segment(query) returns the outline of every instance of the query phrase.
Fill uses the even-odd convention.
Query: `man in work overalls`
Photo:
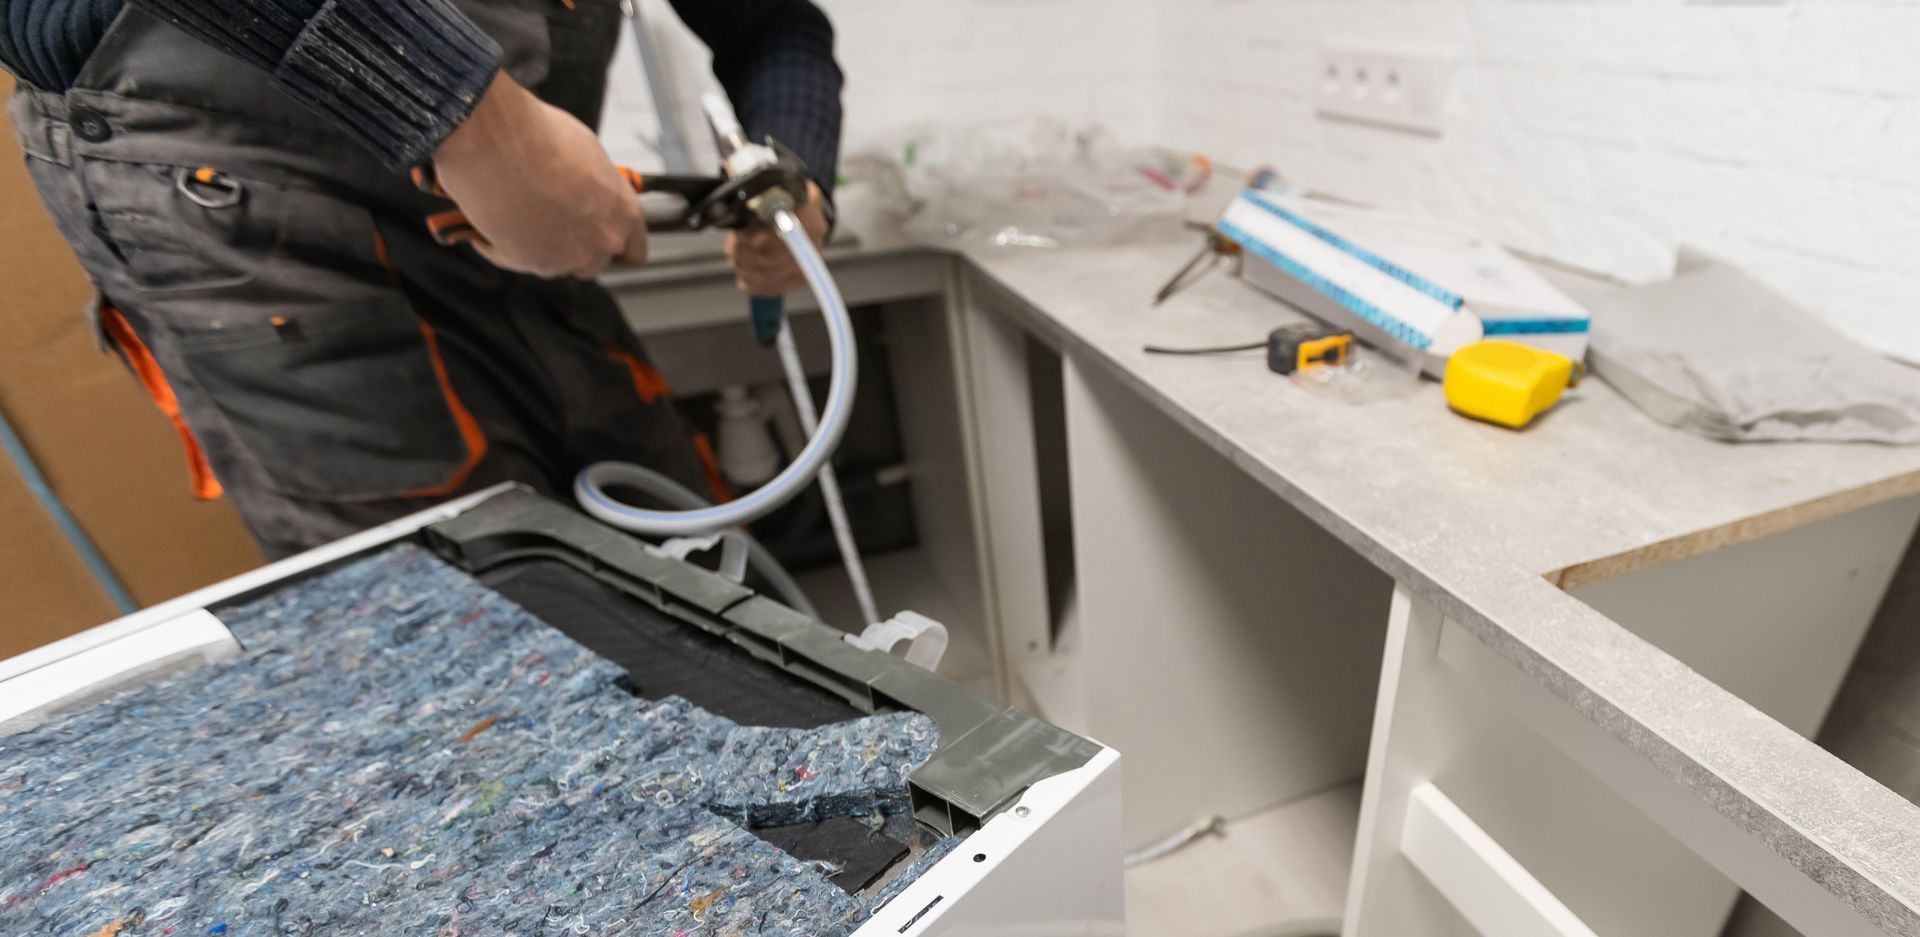
[[[593,135],[621,19],[617,0],[0,0],[0,61],[21,79],[9,110],[39,194],[100,293],[96,324],[182,433],[197,495],[229,495],[265,552],[278,558],[504,479],[560,494],[583,465],[610,458],[647,464],[704,493],[718,482],[609,294],[589,280],[613,261],[643,262],[647,243],[639,204]],[[714,50],[714,67],[751,135],[773,135],[807,161],[819,188],[830,185],[838,146],[841,83],[829,21],[807,0],[674,0],[682,17]],[[775,295],[803,282],[775,239],[754,233],[728,240],[742,290]],[[415,188],[406,172],[431,158],[440,183],[490,245],[482,252],[436,244],[423,219],[449,206]],[[804,221],[817,240],[825,235],[824,197],[812,198]]]

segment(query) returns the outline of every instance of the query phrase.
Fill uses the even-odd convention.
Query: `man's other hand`
[[[805,286],[806,280],[798,265],[776,232],[765,227],[728,232],[725,248],[726,256],[736,272],[736,286],[750,296],[779,296]],[[822,246],[829,227],[824,208],[824,195],[817,185],[810,182],[807,203],[797,213],[803,227],[816,246]]]
[[[645,217],[632,187],[616,170],[594,132],[568,113],[544,103],[503,73],[495,79],[470,116],[434,152],[435,177],[487,243],[474,246],[487,259],[501,268],[547,277],[595,278],[615,259],[634,264],[645,262],[647,251]]]

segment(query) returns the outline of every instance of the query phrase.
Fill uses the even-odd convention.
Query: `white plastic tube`
[[[726,504],[690,510],[668,511],[643,509],[619,501],[605,489],[618,481],[621,463],[605,462],[589,466],[576,477],[575,495],[584,511],[603,522],[634,532],[658,537],[700,535],[751,522],[784,505],[806,488],[830,459],[844,435],[849,421],[858,375],[851,316],[822,259],[792,211],[784,210],[774,213],[775,228],[800,267],[820,305],[827,329],[831,356],[832,377],[819,428],[793,462],[763,487]]]
[[[830,462],[821,468],[818,478],[831,527],[865,625],[871,625],[880,621],[877,605],[852,530],[834,468]],[[783,320],[775,342],[789,385],[789,391],[805,432],[810,437],[817,431],[818,421],[814,401],[790,326]]]

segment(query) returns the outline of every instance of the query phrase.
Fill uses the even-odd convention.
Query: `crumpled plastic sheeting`
[[[847,934],[868,915],[859,901],[735,823],[871,813],[904,806],[904,778],[934,751],[935,727],[918,713],[873,717],[807,731],[743,727],[674,698],[648,703],[622,690],[621,671],[422,550],[402,546],[222,615],[247,650],[241,656],[126,694],[0,742],[0,933],[95,934],[564,934]]]

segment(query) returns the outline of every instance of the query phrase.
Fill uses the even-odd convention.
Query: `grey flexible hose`
[[[607,483],[621,476],[622,463],[604,462],[587,466],[575,478],[574,493],[584,511],[602,522],[632,532],[661,537],[702,535],[748,523],[782,506],[811,485],[822,466],[829,462],[848,426],[858,381],[858,362],[852,321],[845,303],[822,258],[790,210],[773,211],[774,223],[817,298],[827,330],[832,374],[826,401],[821,408],[820,428],[790,463],[766,484],[723,505],[669,511],[649,510],[623,504],[606,493]]]
[[[676,510],[689,510],[710,507],[712,503],[668,476],[646,467],[624,463],[603,463],[603,482],[630,487],[662,500]],[[747,546],[749,566],[761,574],[789,607],[819,621],[820,615],[798,583],[771,552],[759,540],[743,530],[733,532],[744,539]]]
[[[1204,837],[1222,835],[1225,831],[1227,821],[1223,815],[1212,815],[1198,820],[1182,830],[1123,856],[1123,865],[1129,868],[1148,863],[1178,851]]]
[[[1182,830],[1154,843],[1126,855],[1122,862],[1129,868],[1148,863],[1178,851],[1204,837],[1222,835],[1226,829],[1226,820],[1223,816],[1216,815],[1202,818]],[[1319,917],[1307,917],[1265,925],[1240,934],[1235,937],[1340,937],[1342,922],[1339,918]]]

